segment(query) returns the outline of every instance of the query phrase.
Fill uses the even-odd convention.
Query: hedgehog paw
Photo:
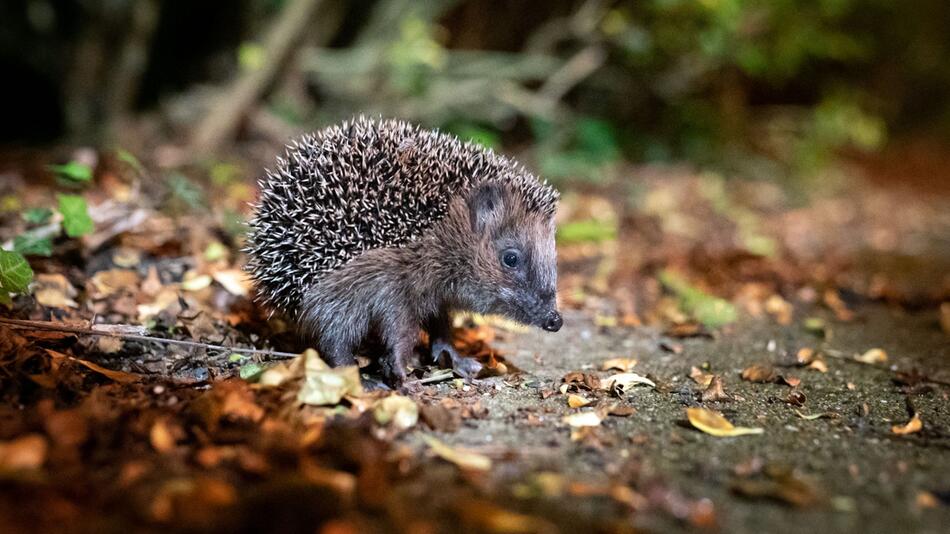
[[[433,340],[431,347],[431,357],[433,362],[443,367],[451,367],[456,373],[465,378],[475,378],[483,368],[482,364],[473,358],[461,356],[450,342],[442,340]],[[445,361],[446,356],[448,361]]]

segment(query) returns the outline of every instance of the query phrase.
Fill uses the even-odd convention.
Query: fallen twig
[[[156,337],[147,335],[121,332],[115,331],[121,329],[134,329],[139,328],[132,325],[94,325],[104,329],[96,329],[76,327],[48,321],[18,320],[19,319],[0,318],[0,323],[22,328],[62,332],[86,335],[113,337],[131,340],[179,345],[205,349],[225,351],[233,353],[254,354],[265,356],[264,361],[289,359],[296,358],[300,354],[251,348],[229,347],[200,342]]]

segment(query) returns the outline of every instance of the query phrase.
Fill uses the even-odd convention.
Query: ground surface
[[[637,372],[653,376],[670,390],[662,393],[649,388],[635,389],[628,402],[638,411],[629,417],[609,417],[603,425],[604,438],[613,444],[595,449],[572,441],[560,418],[571,411],[560,394],[541,401],[538,389],[502,387],[484,400],[490,418],[465,425],[458,433],[445,436],[446,442],[473,447],[498,447],[524,452],[517,460],[578,478],[596,480],[620,469],[628,457],[637,459],[642,470],[652,473],[686,495],[709,498],[714,503],[720,528],[728,532],[864,531],[869,532],[942,532],[950,519],[948,508],[921,510],[914,501],[921,491],[946,492],[950,475],[950,388],[939,386],[914,400],[927,429],[916,435],[894,436],[890,426],[908,421],[905,397],[888,370],[851,362],[830,360],[828,373],[794,368],[788,372],[803,378],[799,388],[807,397],[801,413],[837,413],[838,419],[802,420],[784,400],[791,388],[776,384],[752,384],[741,380],[738,373],[750,364],[781,360],[783,352],[817,344],[815,337],[802,329],[752,321],[743,322],[717,340],[697,339],[683,341],[683,352],[675,355],[660,348],[661,335],[652,329],[602,331],[582,315],[574,315],[559,334],[534,333],[516,336],[506,345],[513,351],[511,359],[541,384],[558,383],[570,370],[599,369],[600,362],[619,356],[638,358]],[[950,348],[932,313],[912,314],[869,305],[857,323],[837,326],[827,346],[849,354],[865,352],[869,347],[884,347],[899,368],[938,369],[946,377]],[[764,435],[717,438],[690,428],[684,414],[686,406],[696,405],[695,384],[687,377],[691,367],[705,364],[725,378],[726,391],[742,397],[741,401],[711,403],[738,424],[765,427]],[[738,477],[736,471],[758,463],[795,468],[821,495],[814,506],[800,508],[784,503],[738,496],[729,487]],[[666,531],[676,526],[656,516],[636,518],[636,525]],[[546,413],[537,427],[526,423],[525,415],[540,405]],[[769,341],[775,341],[775,351],[768,351]]]

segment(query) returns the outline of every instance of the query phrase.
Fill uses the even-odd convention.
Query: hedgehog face
[[[500,185],[489,183],[479,187],[470,200],[472,229],[478,241],[472,266],[475,271],[471,278],[478,287],[470,288],[469,294],[477,295],[477,302],[472,303],[475,311],[504,315],[524,323],[555,331],[560,329],[562,322],[556,308],[556,273],[555,228],[552,216],[527,210],[517,195]]]

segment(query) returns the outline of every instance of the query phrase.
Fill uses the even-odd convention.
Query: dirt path
[[[483,450],[518,450],[510,468],[522,472],[534,470],[554,471],[571,480],[602,481],[614,477],[633,461],[643,478],[662,480],[669,488],[693,499],[709,498],[714,505],[717,524],[726,532],[801,532],[805,531],[940,532],[950,521],[950,508],[936,503],[927,508],[927,496],[946,496],[950,486],[950,388],[920,386],[912,401],[925,424],[922,432],[904,436],[893,435],[891,427],[909,421],[905,396],[889,370],[828,357],[828,373],[802,368],[779,368],[779,372],[803,379],[798,387],[807,400],[798,410],[804,414],[833,413],[834,419],[803,420],[785,400],[792,390],[788,385],[752,383],[739,379],[740,370],[751,364],[774,362],[786,351],[819,346],[820,341],[797,323],[787,328],[756,319],[742,322],[717,340],[691,339],[682,341],[683,351],[677,355],[659,347],[664,338],[652,329],[602,331],[582,314],[568,315],[565,328],[557,335],[538,332],[512,335],[503,345],[512,361],[529,375],[522,387],[509,387],[500,377],[487,380],[497,388],[482,398],[490,416],[483,420],[468,420],[459,432],[440,435],[447,443]],[[890,354],[889,364],[905,370],[916,368],[931,378],[950,378],[950,349],[933,313],[913,315],[876,306],[861,309],[859,320],[846,324],[832,324],[826,346],[850,355],[878,347]],[[559,392],[542,399],[541,390],[557,387],[565,373],[576,370],[599,372],[602,361],[619,356],[639,359],[634,371],[654,377],[661,388],[636,387],[628,401],[638,411],[629,417],[607,417],[599,429],[600,446],[588,439],[573,443],[562,417],[573,411]],[[765,434],[721,439],[692,429],[686,421],[685,407],[697,405],[697,387],[688,376],[691,367],[704,365],[724,379],[725,391],[737,397],[736,401],[705,403],[722,411],[735,425],[764,427]],[[670,522],[669,514],[634,515],[637,526],[664,531],[687,523]],[[777,498],[738,497],[730,486],[744,482],[751,493],[782,494]],[[746,474],[760,469],[773,473],[785,465],[797,473],[792,479]],[[781,501],[814,499],[814,503],[799,508]],[[452,395],[452,384],[432,386],[441,395]]]

